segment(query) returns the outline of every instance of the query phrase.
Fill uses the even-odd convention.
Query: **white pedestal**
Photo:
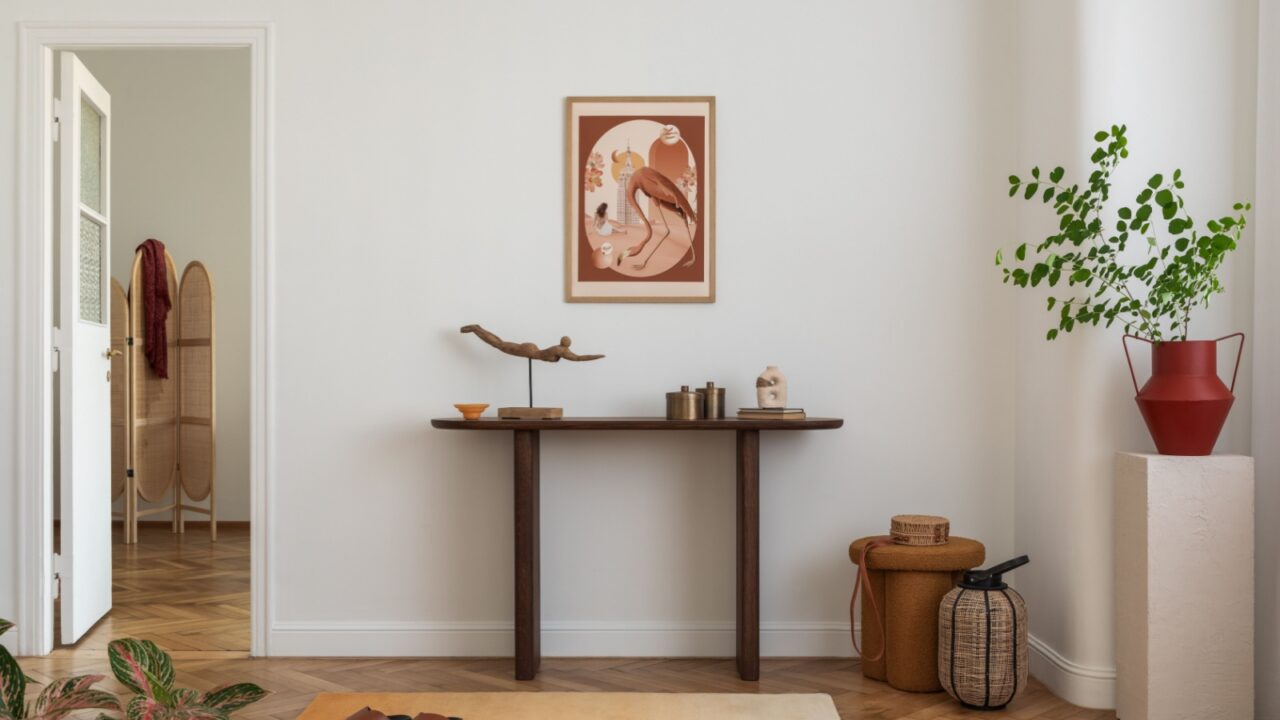
[[[1231,720],[1254,717],[1254,459],[1241,456],[1188,457],[1117,453],[1115,478],[1117,657],[1117,717],[1121,720]]]

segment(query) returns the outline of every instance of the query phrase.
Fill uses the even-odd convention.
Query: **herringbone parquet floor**
[[[163,528],[143,528],[138,546],[124,551],[117,544],[115,610],[76,647],[60,648],[48,657],[22,660],[27,673],[42,683],[53,677],[88,672],[109,673],[104,647],[111,637],[132,636],[152,639],[174,655],[180,685],[204,689],[230,681],[253,681],[275,693],[237,717],[287,720],[295,717],[317,692],[328,691],[607,691],[630,692],[818,692],[830,694],[845,720],[950,720],[956,718],[1016,718],[1020,720],[1113,720],[1113,712],[1079,709],[1055,697],[1037,681],[1003,713],[967,711],[942,694],[905,694],[861,677],[856,661],[841,659],[764,659],[759,683],[738,680],[732,659],[585,659],[545,658],[537,681],[515,682],[510,659],[256,659],[247,657],[249,543],[247,529],[221,529],[219,542],[211,544],[202,528],[189,528],[186,538],[176,539]],[[103,686],[123,691],[113,680]]]
[[[250,544],[248,528],[222,525],[219,529],[219,540],[211,543],[206,526],[188,525],[186,534],[172,534],[167,526],[141,525],[138,544],[126,545],[120,542],[120,528],[116,527],[113,549],[113,610],[76,645],[74,651],[105,652],[110,640],[121,637],[134,637],[151,640],[172,653],[181,651],[236,652],[246,657],[250,646],[249,603],[249,560]]]

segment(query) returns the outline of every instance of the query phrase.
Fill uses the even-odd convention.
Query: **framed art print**
[[[572,97],[567,99],[566,302],[715,302],[714,97]]]

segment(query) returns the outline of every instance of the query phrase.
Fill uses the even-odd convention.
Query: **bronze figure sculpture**
[[[506,354],[526,359],[528,363],[529,391],[529,407],[502,407],[498,409],[498,417],[506,419],[560,419],[563,415],[563,409],[558,407],[533,407],[533,378],[532,363],[534,359],[552,363],[558,362],[562,359],[577,362],[597,360],[603,358],[603,354],[580,355],[570,350],[571,340],[568,336],[562,337],[559,344],[541,348],[532,342],[520,343],[507,341],[477,324],[469,324],[460,328],[460,332],[473,334],[489,345]]]
[[[491,346],[507,354],[532,360],[536,359],[548,362],[557,362],[562,359],[579,362],[596,360],[606,357],[602,354],[578,355],[570,350],[571,340],[568,336],[563,336],[558,344],[542,349],[532,342],[520,343],[506,341],[477,324],[468,324],[459,330],[463,333],[472,333]]]

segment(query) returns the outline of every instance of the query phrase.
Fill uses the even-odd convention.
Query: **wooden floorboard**
[[[882,683],[862,678],[856,659],[762,659],[759,683],[739,680],[733,658],[544,658],[536,681],[514,681],[511,658],[249,658],[249,538],[246,528],[220,528],[219,542],[211,543],[204,528],[190,529],[185,536],[175,537],[162,527],[144,526],[137,546],[115,545],[115,609],[75,647],[61,647],[48,657],[22,659],[24,670],[41,683],[54,677],[93,672],[109,674],[105,648],[111,638],[129,636],[151,639],[174,655],[179,684],[204,690],[231,681],[254,681],[274,693],[236,717],[288,720],[296,717],[318,692],[429,692],[530,691],[828,693],[845,720],[953,720],[961,718],[1017,718],[1021,720],[1114,720],[1114,712],[1079,709],[1054,696],[1038,681],[1004,711],[989,713],[967,710],[944,695],[900,693]],[[103,687],[124,692],[112,679]]]

